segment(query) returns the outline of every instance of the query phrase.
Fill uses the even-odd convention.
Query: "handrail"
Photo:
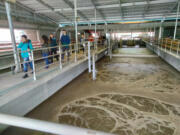
[[[170,53],[175,55],[175,56],[179,57],[180,47],[180,40],[176,40],[168,38],[164,38],[160,39],[153,38],[149,39],[151,38],[143,38],[145,42],[146,41],[152,43],[162,49],[166,52],[170,52]]]
[[[34,70],[33,72],[34,80],[36,80],[36,71],[39,71],[38,69],[40,68],[41,69],[46,67],[47,66],[42,66],[37,68],[36,67],[36,66],[35,65],[37,61],[42,60],[46,58],[59,57],[60,63],[59,62],[60,66],[60,69],[62,69],[62,64],[61,57],[62,55],[66,55],[68,53],[72,54],[74,51],[74,55],[70,55],[75,58],[75,63],[77,60],[77,53],[75,53],[79,50],[83,49],[83,47],[85,51],[83,57],[87,57],[87,47],[90,42],[90,47],[92,47],[91,50],[92,49],[98,50],[96,49],[98,49],[96,45],[95,44],[95,42],[93,43],[89,41],[86,41],[78,43],[78,45],[83,45],[82,47],[78,47],[78,50],[74,47],[72,47],[76,45],[76,43],[67,45],[63,45],[59,44],[58,46],[50,47],[40,48],[32,50],[24,51],[20,51],[17,53],[22,53],[26,52],[31,53],[30,57],[32,58],[28,61],[24,62],[19,61],[21,62],[19,62],[20,65],[31,62],[33,63]],[[45,57],[40,56],[40,57],[41,58],[37,57],[35,59],[34,54],[33,57],[32,56],[37,50],[38,52],[44,50],[49,50],[53,48],[57,48],[57,50],[61,50],[56,53],[58,54],[49,55]],[[9,68],[14,69],[14,68],[16,65],[17,64],[13,63],[7,66],[8,65],[6,65],[2,67],[0,67],[0,70],[5,68]],[[66,53],[61,51],[62,47],[66,47],[64,46],[69,46],[69,50],[66,50]],[[49,63],[49,66],[54,64],[50,63],[52,64]],[[30,71],[26,73],[30,73],[33,71]],[[5,57],[7,58],[11,57],[9,56]],[[93,47],[91,46],[95,46],[94,47]],[[105,45],[104,47],[106,47]],[[64,62],[63,64],[65,64]],[[36,68],[36,70],[34,69]]]
[[[102,131],[97,131],[89,129],[81,128],[67,125],[50,122],[40,120],[29,118],[22,117],[5,114],[0,113],[0,123],[5,125],[12,126],[29,129],[43,132],[48,133],[60,135],[113,135],[113,134],[101,132]]]

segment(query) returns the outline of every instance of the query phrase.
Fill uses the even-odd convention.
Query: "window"
[[[33,41],[38,41],[39,37],[38,37],[39,35],[37,30],[22,30],[16,29],[14,30],[16,42],[20,42],[21,38],[21,35],[26,34],[30,40],[31,39]],[[6,28],[0,28],[0,43],[8,43],[12,42],[11,39],[10,30]]]

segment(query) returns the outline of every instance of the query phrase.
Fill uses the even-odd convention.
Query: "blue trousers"
[[[62,56],[62,60],[64,60],[64,56],[67,50],[68,58],[68,60],[70,56],[69,47],[65,46],[62,47],[62,53],[63,51]]]
[[[42,53],[42,55],[45,61],[46,67],[47,69],[49,64],[50,64],[48,58],[48,53]]]
[[[24,68],[24,72],[28,72],[28,63],[30,67],[33,71],[33,67],[32,62],[29,62],[29,57],[25,58],[24,59],[24,65],[23,63]]]

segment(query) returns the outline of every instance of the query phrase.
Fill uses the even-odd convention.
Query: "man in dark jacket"
[[[62,60],[64,60],[64,55],[66,50],[67,51],[68,57],[68,62],[69,60],[70,54],[69,50],[69,46],[71,41],[70,42],[70,37],[68,36],[66,31],[64,29],[63,34],[61,37],[62,50],[63,52],[62,56]]]
[[[54,55],[56,56],[52,56],[51,59],[51,63],[53,63],[53,57],[55,57],[57,61],[59,60],[59,56],[57,55],[57,51],[58,47],[57,49],[57,43],[56,39],[53,34],[50,34],[50,47],[55,47],[50,49],[51,51],[50,50],[50,55]]]

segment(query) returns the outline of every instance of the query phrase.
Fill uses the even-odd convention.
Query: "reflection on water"
[[[98,130],[101,130],[107,132],[116,133],[120,135],[173,135],[177,126],[170,120],[175,116],[180,117],[180,107],[168,104],[157,100],[144,97],[134,96],[130,95],[110,94],[103,94],[75,101],[63,107],[59,116],[59,122],[62,123]]]

